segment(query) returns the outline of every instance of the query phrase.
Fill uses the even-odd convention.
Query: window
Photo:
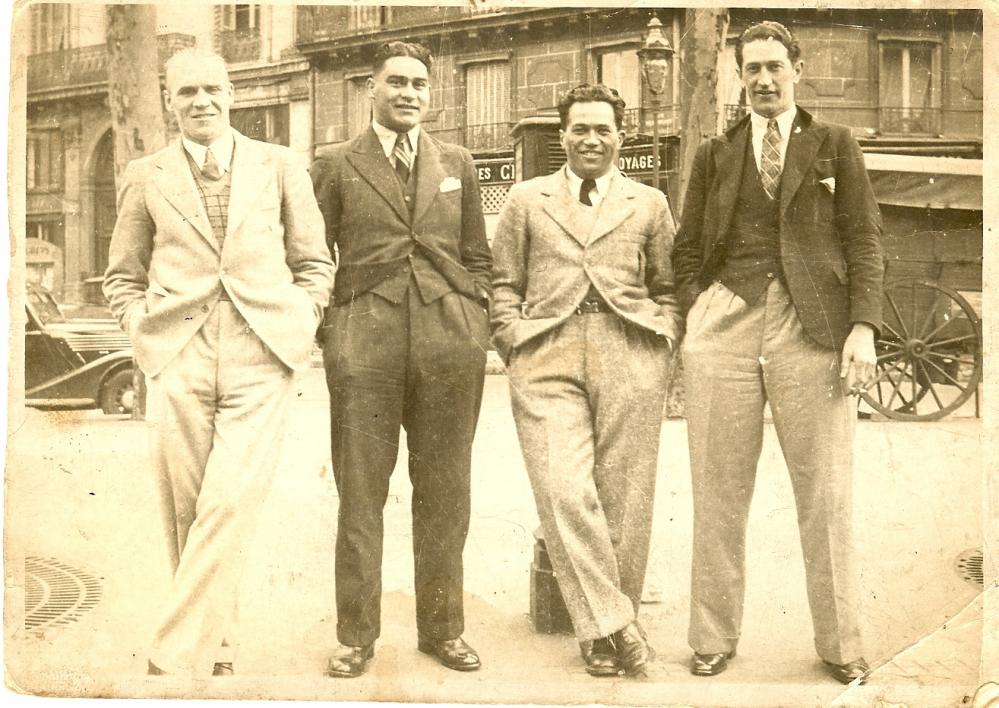
[[[879,90],[880,124],[883,132],[894,133],[939,133],[940,75],[939,44],[934,42],[897,40],[892,39],[879,41]]]
[[[635,46],[600,52],[598,67],[598,82],[616,90],[626,104],[626,111],[638,110],[641,106],[641,91],[642,81],[640,65]]]
[[[259,28],[260,24],[260,5],[242,4],[244,5],[226,5],[222,6],[222,28],[228,30],[250,30]]]
[[[723,132],[744,116],[748,109],[738,66],[735,55],[735,39],[730,39],[719,54],[718,63],[716,94],[719,108],[719,123],[717,127],[718,132]]]
[[[61,191],[63,187],[63,154],[61,133],[58,129],[29,131],[27,135],[27,189],[32,190],[48,190]]]
[[[61,248],[64,248],[64,229],[63,218],[60,213],[59,215],[53,215],[29,216],[26,221],[26,238],[32,238],[45,241]]]
[[[48,3],[46,4],[37,4],[32,7],[31,24],[31,53],[34,54],[68,49],[70,45],[70,36],[71,22],[70,13],[71,5],[59,3]]]
[[[347,94],[345,104],[345,122],[347,129],[347,139],[357,135],[371,123],[371,105],[367,92],[367,76],[348,78],[345,84]]]
[[[232,126],[242,134],[254,139],[287,146],[290,144],[289,127],[289,104],[279,104],[269,106],[235,109],[231,110],[230,115]]]
[[[349,23],[350,28],[355,29],[372,29],[379,28],[383,23],[383,16],[384,8],[376,5],[365,5],[361,6],[355,6],[350,8]]]
[[[510,141],[509,135],[510,105],[510,86],[509,65],[508,61],[491,61],[489,62],[469,64],[466,68],[466,145],[469,149],[490,149],[509,146]]]

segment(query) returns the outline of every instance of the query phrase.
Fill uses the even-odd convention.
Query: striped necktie
[[[780,147],[780,133],[776,119],[769,119],[762,146],[760,172],[761,180],[764,188],[771,199],[775,199],[778,193],[781,174]]]
[[[407,133],[398,134],[393,151],[393,155],[395,159],[395,170],[404,184],[408,182],[411,170],[413,158]]]

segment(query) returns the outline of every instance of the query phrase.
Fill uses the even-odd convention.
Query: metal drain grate
[[[977,548],[968,550],[961,554],[958,558],[956,562],[958,573],[966,580],[979,586],[984,586],[983,561],[983,550]]]
[[[78,621],[82,615],[94,608],[99,601],[102,593],[100,580],[78,569],[54,559],[53,558],[25,557],[25,629],[37,631]]]

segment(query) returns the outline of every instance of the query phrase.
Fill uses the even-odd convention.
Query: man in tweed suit
[[[250,140],[229,127],[229,109],[235,96],[222,58],[184,50],[166,62],[167,103],[177,119],[183,137],[157,153],[130,163],[122,180],[104,287],[111,308],[133,343],[135,361],[149,379],[148,418],[156,424],[152,431],[152,463],[158,486],[173,578],[169,601],[161,614],[149,659],[149,674],[231,674],[237,585],[246,548],[275,471],[293,391],[292,371],[306,367],[321,315],[332,288],[332,261],[323,237],[323,224],[306,171],[287,148]]]

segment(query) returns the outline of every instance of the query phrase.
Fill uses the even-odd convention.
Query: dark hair
[[[397,41],[390,41],[379,46],[374,56],[372,68],[372,74],[377,74],[387,60],[398,56],[415,58],[424,64],[429,72],[433,63],[433,57],[430,51],[423,45],[415,42]]]
[[[736,59],[738,68],[742,70],[743,56],[743,46],[749,42],[761,40],[777,40],[786,47],[789,60],[794,65],[801,57],[801,49],[798,43],[792,36],[789,30],[782,24],[771,21],[765,21],[750,25],[740,36],[736,45]]]
[[[581,102],[604,102],[609,104],[613,109],[616,126],[619,131],[622,127],[624,122],[625,101],[621,98],[616,90],[601,84],[581,84],[565,93],[559,101],[558,106],[560,121],[560,126],[563,130],[567,127],[569,110],[574,103]]]

